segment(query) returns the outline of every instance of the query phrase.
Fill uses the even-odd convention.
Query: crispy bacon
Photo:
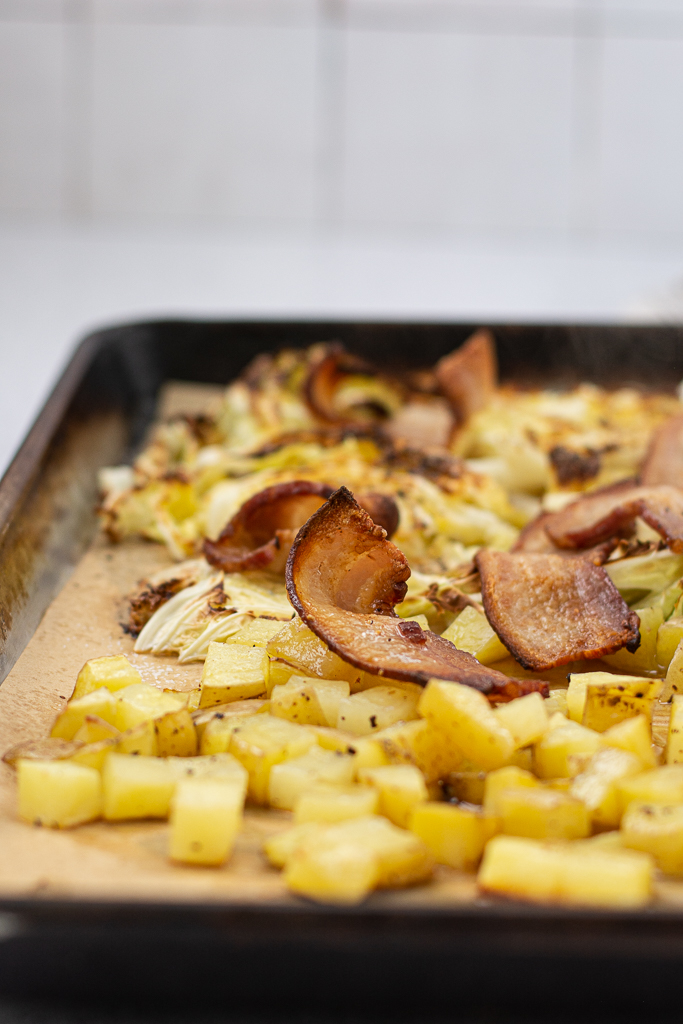
[[[590,548],[580,550],[562,549],[554,545],[545,527],[553,521],[553,513],[542,513],[523,528],[511,550],[514,554],[520,552],[556,554],[565,557],[580,557],[585,558],[597,565],[601,565],[605,563],[619,542],[617,537],[611,538],[603,543]]]
[[[549,537],[557,546],[567,549],[585,548],[631,532],[636,518],[640,517],[660,535],[671,550],[677,553],[683,551],[683,492],[673,487],[663,485],[655,487],[640,486],[632,481],[624,481],[584,496],[550,518],[544,525]]]
[[[683,489],[683,413],[670,418],[655,431],[641,470],[640,478],[643,485],[654,486],[665,484]]]
[[[492,702],[506,701],[534,690],[547,694],[547,682],[515,680],[482,665],[471,655],[461,651],[444,638],[397,617],[392,609],[405,596],[410,569],[403,553],[387,539],[383,530],[375,525],[346,488],[342,487],[302,527],[291,550],[286,569],[287,588],[291,603],[309,628],[334,652],[354,666],[377,675],[424,684],[432,677],[461,682],[484,692]]]
[[[378,376],[378,370],[361,358],[349,352],[339,342],[328,345],[322,357],[313,364],[304,385],[304,396],[311,410],[317,417],[325,422],[339,426],[356,426],[370,423],[374,420],[383,419],[389,414],[387,409],[371,400],[365,409],[340,411],[335,405],[335,392],[346,376],[354,375]]]
[[[470,416],[484,407],[488,402],[495,391],[497,384],[497,361],[494,341],[491,332],[486,329],[480,329],[473,334],[459,349],[441,359],[436,365],[435,374],[442,393],[447,399],[459,423],[464,423]]]
[[[630,651],[636,650],[640,642],[638,615],[629,609],[604,569],[583,558],[570,559],[553,554],[537,553],[506,553],[488,549],[480,551],[476,558],[482,581],[482,597],[487,618],[500,639],[525,669],[542,671],[580,659],[595,659],[625,647]]]

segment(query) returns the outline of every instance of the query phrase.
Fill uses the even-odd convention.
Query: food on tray
[[[85,665],[49,736],[16,745],[4,758],[17,769],[20,817],[30,822],[65,829],[96,820],[169,819],[168,855],[175,864],[224,865],[239,839],[244,804],[275,808],[264,854],[294,893],[325,902],[356,903],[375,889],[418,885],[449,871],[476,872],[480,891],[518,898],[614,907],[638,907],[652,898],[659,872],[683,875],[683,414],[675,397],[582,385],[567,391],[528,391],[498,384],[493,336],[483,329],[430,370],[379,369],[334,343],[258,357],[206,415],[162,423],[132,466],[102,470],[101,517],[112,543],[141,538],[165,545],[172,561],[130,594],[128,623],[136,653],[203,663],[200,685],[189,693],[146,683],[128,657],[103,653]]]

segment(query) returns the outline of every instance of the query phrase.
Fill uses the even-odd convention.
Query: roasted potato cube
[[[308,789],[320,783],[343,785],[351,785],[354,775],[353,756],[325,750],[318,746],[313,746],[306,753],[298,757],[273,765],[270,772],[268,792],[268,801],[271,806],[289,810],[293,810],[300,796]]]
[[[485,891],[536,901],[624,908],[643,906],[649,901],[652,889],[653,863],[650,857],[643,855],[634,856],[632,851],[601,850],[591,845],[592,841],[555,845],[520,837],[496,836],[487,845],[478,877],[479,886]]]
[[[201,681],[200,708],[210,707],[214,705],[245,699],[262,697],[266,694],[269,660],[264,648],[211,642],[205,662]]]
[[[602,734],[603,744],[630,752],[638,757],[644,769],[656,767],[657,761],[657,756],[653,748],[650,723],[646,715],[638,715],[611,727]]]
[[[77,699],[103,687],[113,692],[134,684],[138,684],[142,682],[140,674],[124,655],[117,655],[90,659],[79,672],[71,700]]]
[[[81,727],[88,716],[96,715],[111,724],[117,725],[117,704],[116,699],[108,689],[102,687],[68,703],[64,710],[57,717],[50,732],[51,737],[69,740],[73,739],[76,733]]]
[[[587,682],[582,724],[598,732],[602,732],[624,720],[644,713],[651,721],[654,702],[662,690],[662,682],[658,679],[645,679],[641,677],[618,676],[607,673],[586,673],[592,677]]]
[[[33,824],[56,828],[68,828],[99,818],[102,808],[102,791],[100,775],[95,769],[61,760],[41,761],[21,758],[17,763],[19,816],[25,821]]]
[[[474,870],[478,864],[485,846],[497,829],[497,821],[478,809],[439,802],[426,802],[416,806],[411,814],[409,827],[427,846],[437,862],[461,870]]]
[[[300,674],[300,670],[280,659],[269,658],[269,662],[267,680],[267,695],[269,698],[275,686],[284,685],[294,674]]]
[[[539,781],[531,772],[515,766],[506,766],[488,773],[485,777],[482,804],[487,814],[494,817],[499,814],[499,808],[498,799],[501,793],[510,788],[518,788],[523,787],[536,788],[541,785]]]
[[[355,754],[357,739],[349,734],[335,728],[331,728],[322,726],[313,726],[309,727],[316,737],[318,743],[323,749],[328,750],[337,751],[344,754]]]
[[[245,719],[232,733],[230,751],[247,769],[249,776],[249,798],[256,803],[263,804],[267,803],[270,772],[275,764],[300,756],[316,744],[316,735],[305,728],[267,714],[258,714]]]
[[[154,720],[147,720],[121,733],[118,738],[115,749],[117,753],[151,756],[157,756],[157,741]]]
[[[169,853],[172,860],[192,864],[221,865],[231,853],[241,825],[244,800],[244,790],[238,783],[212,778],[197,778],[179,782],[171,803]]]
[[[338,729],[343,730],[357,736],[362,736],[387,728],[400,721],[409,721],[417,718],[417,705],[422,693],[422,688],[416,685],[409,688],[407,683],[401,687],[379,685],[362,691],[339,701],[336,725]]]
[[[671,696],[678,693],[683,695],[683,640],[677,647],[667,669],[663,690],[660,696],[660,700],[669,700]]]
[[[170,804],[178,779],[174,764],[168,759],[129,754],[109,753],[105,759],[102,771],[103,805],[103,817],[108,820],[140,819],[145,818],[167,818]]]
[[[379,812],[399,827],[407,828],[413,809],[419,804],[428,800],[428,792],[423,775],[414,765],[390,765],[381,767],[361,769],[358,774],[359,782],[375,787],[379,794]]]
[[[490,625],[483,611],[468,606],[464,608],[441,635],[449,640],[459,649],[472,654],[483,664],[490,664],[508,657],[509,653]]]
[[[204,730],[209,722],[217,716],[228,717],[235,714],[240,715],[263,713],[269,712],[270,701],[262,699],[250,699],[242,701],[236,701],[207,708],[192,711],[192,717],[198,740],[201,741]]]
[[[301,824],[314,822],[330,824],[352,818],[375,814],[379,805],[379,792],[374,788],[362,785],[348,786],[334,786],[319,784],[302,792],[296,802],[294,809],[294,821]]]
[[[274,619],[254,618],[235,633],[226,639],[225,643],[251,647],[265,648],[271,639],[281,631],[285,623]]]
[[[182,708],[169,712],[154,721],[158,757],[175,756],[187,757],[197,755],[197,736],[190,712],[187,708]]]
[[[460,772],[452,772],[446,775],[441,781],[446,798],[475,805],[482,805],[484,801],[485,785],[488,776],[485,772],[470,770],[464,770]]]
[[[85,744],[95,743],[102,740],[116,738],[121,735],[120,731],[114,726],[97,715],[87,715],[84,720],[83,724],[78,730],[74,737],[74,741]]]
[[[683,806],[633,802],[628,807],[621,822],[621,838],[624,846],[650,854],[655,858],[658,865],[666,874],[683,875]]]
[[[321,680],[311,677],[294,675],[283,685],[274,687],[271,693],[271,714],[277,717],[285,718],[297,723],[331,727],[336,727],[339,706],[341,699],[349,697],[349,685],[347,681],[333,680]]]
[[[543,840],[565,840],[586,838],[590,833],[590,816],[585,806],[578,800],[560,791],[538,787],[519,787],[506,789],[499,793],[496,801],[501,833]]]
[[[271,837],[264,843],[263,850],[272,867],[283,869],[296,848],[306,839],[318,831],[322,827],[318,823],[311,821],[296,825]]]
[[[539,741],[547,730],[549,719],[544,700],[539,693],[533,692],[522,697],[500,705],[493,710],[498,720],[512,735],[515,747],[524,748]]]
[[[243,712],[236,714],[221,711],[215,713],[204,727],[200,743],[200,755],[210,755],[228,752],[230,748],[233,733],[242,723],[255,716],[252,712]]]
[[[117,740],[113,738],[109,738],[91,743],[79,745],[78,749],[74,752],[70,758],[71,762],[101,771],[103,767],[106,756],[111,752],[115,752],[119,749]]]
[[[574,797],[582,802],[590,814],[593,822],[597,826],[605,828],[617,828],[621,817],[621,805],[615,784],[620,780],[642,773],[642,762],[634,753],[610,747],[598,751],[593,755],[582,773],[575,777],[569,792]]]
[[[549,696],[544,702],[549,719],[555,713],[559,712],[566,717],[570,717],[568,709],[568,688],[551,688],[549,691]]]
[[[410,763],[420,769],[428,783],[436,781],[453,771],[462,768],[465,759],[446,733],[427,720],[418,720],[395,725],[369,736],[356,738],[353,743],[356,753],[356,768],[375,767],[392,763]]]
[[[677,694],[672,698],[671,712],[669,724],[666,752],[666,760],[667,764],[678,764],[683,763],[683,694]]]
[[[566,714],[572,721],[582,724],[584,710],[586,699],[586,690],[589,680],[597,675],[601,681],[607,673],[590,673],[572,673],[569,677],[569,685],[566,692]]]
[[[657,668],[657,637],[659,628],[663,621],[663,612],[661,607],[653,607],[638,608],[637,613],[640,620],[640,645],[634,653],[630,653],[624,648],[611,655],[604,656],[603,660],[618,670],[628,673],[654,672]]]
[[[442,733],[446,735],[454,748],[484,770],[500,767],[509,760],[515,748],[512,734],[499,721],[486,698],[473,688],[459,684],[432,679],[428,684],[420,700],[419,712]]]
[[[617,781],[616,787],[622,815],[631,803],[664,804],[674,805],[683,802],[683,766],[675,765],[665,765],[635,776],[631,776]]]
[[[173,694],[159,689],[149,684],[142,683],[132,685],[118,691],[115,698],[116,702],[116,724],[121,731],[131,729],[140,724],[158,718],[171,711],[177,710],[185,706],[185,697],[181,694]]]
[[[541,779],[569,778],[580,772],[571,764],[573,755],[584,754],[593,755],[601,747],[601,738],[600,734],[575,722],[568,720],[562,724],[549,729],[534,749],[534,770]]]
[[[659,625],[657,636],[657,669],[661,672],[666,672],[683,637],[683,617],[673,617]]]
[[[349,682],[352,692],[367,685],[369,680],[379,681],[378,679],[350,665],[335,654],[297,617],[283,627],[267,644],[267,650],[270,657],[283,661],[299,674],[321,678],[343,680]],[[279,684],[287,679],[278,679]]]

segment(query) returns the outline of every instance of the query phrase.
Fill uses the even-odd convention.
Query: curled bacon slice
[[[660,535],[671,550],[677,553],[683,551],[683,492],[666,485],[654,487],[639,486],[632,481],[624,481],[584,496],[554,515],[546,522],[545,528],[550,538],[558,547],[570,549],[584,548],[601,543],[632,529],[636,517],[640,517]]]
[[[435,373],[440,389],[448,401],[459,423],[465,422],[469,417],[487,404],[496,389],[497,381],[497,361],[494,341],[491,332],[485,329],[480,329],[473,334],[459,349],[441,359],[436,365]]]
[[[654,434],[640,473],[641,484],[649,486],[668,485],[683,489],[683,414],[670,417]]]
[[[287,590],[292,604],[304,622],[331,650],[356,667],[377,675],[424,684],[432,677],[461,682],[485,693],[492,702],[507,701],[534,689],[547,694],[547,682],[515,680],[481,664],[470,654],[460,651],[447,640],[395,615],[393,608],[405,595],[410,569],[403,553],[387,539],[383,530],[377,526],[343,486],[302,527],[291,550],[286,569]]]
[[[555,545],[549,536],[546,528],[553,520],[553,513],[542,513],[523,528],[511,550],[514,554],[521,552],[555,554],[565,557],[578,557],[585,558],[597,565],[604,564],[618,544],[618,538],[614,537],[598,545],[583,550],[562,549]]]
[[[264,568],[275,573],[283,573],[290,548],[298,530],[332,493],[332,489],[324,484],[299,480],[271,486],[256,494],[244,504],[226,526],[216,541],[204,540],[204,554],[210,564],[226,572],[237,572]],[[399,522],[399,509],[391,496],[370,492],[359,496],[359,502],[376,524],[384,528],[389,535],[394,534]]]
[[[339,427],[348,426],[368,425],[385,418],[394,410],[385,405],[381,398],[388,398],[388,393],[380,397],[380,393],[374,389],[368,395],[367,402],[342,410],[338,408],[335,400],[339,386],[352,374],[378,378],[398,395],[398,382],[384,377],[370,363],[347,351],[339,342],[326,346],[323,356],[313,364],[304,385],[304,395],[311,410],[321,420]]]
[[[481,576],[483,604],[489,622],[501,640],[523,667],[530,670],[542,671],[580,659],[595,659],[625,647],[630,651],[636,650],[640,642],[638,615],[629,609],[604,569],[583,558],[570,559],[553,554],[500,552],[488,549],[479,551],[475,559]]]

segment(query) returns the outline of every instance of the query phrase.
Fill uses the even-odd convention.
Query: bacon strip
[[[665,484],[683,489],[683,413],[668,419],[654,434],[641,470],[640,478],[643,485],[654,486]]]
[[[617,536],[594,547],[581,550],[567,550],[557,547],[551,540],[546,528],[553,520],[554,513],[542,513],[523,528],[511,550],[512,553],[536,553],[555,554],[565,557],[578,557],[585,558],[597,565],[601,565],[605,563],[619,542]]]
[[[497,384],[497,360],[494,341],[491,332],[485,329],[480,329],[473,334],[459,349],[441,359],[435,367],[435,374],[441,390],[448,401],[459,423],[464,423],[468,418],[486,405],[495,391]]]
[[[655,487],[639,486],[632,481],[624,481],[585,496],[554,515],[546,522],[545,528],[551,540],[561,548],[583,548],[598,544],[632,529],[635,518],[639,516],[659,534],[672,551],[678,553],[683,551],[683,492],[673,487],[663,485]]]
[[[503,643],[525,669],[540,671],[581,659],[596,659],[625,647],[630,651],[636,650],[640,642],[638,615],[629,609],[604,569],[583,558],[572,559],[552,554],[500,552],[488,549],[479,551],[475,560],[481,576],[483,604],[489,622]]]
[[[384,531],[375,525],[346,488],[342,487],[302,527],[291,549],[286,572],[287,590],[292,604],[304,622],[331,650],[356,667],[377,675],[424,684],[432,677],[461,682],[480,690],[493,702],[506,701],[535,690],[547,694],[548,683],[536,680],[518,681],[482,665],[471,655],[461,651],[445,639],[395,615],[392,608],[405,597],[410,570],[404,554],[387,539]]]

